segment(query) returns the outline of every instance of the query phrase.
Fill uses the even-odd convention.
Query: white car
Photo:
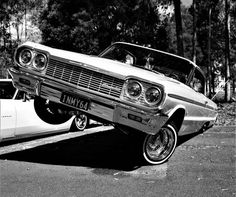
[[[70,114],[79,111],[102,123],[107,122],[113,125],[133,137],[132,140],[137,140],[134,135],[142,136],[140,140],[134,142],[140,145],[136,153],[149,164],[160,164],[165,162],[170,158],[177,146],[178,137],[206,130],[213,126],[217,117],[217,105],[207,97],[206,84],[206,79],[202,70],[193,62],[185,58],[166,52],[130,43],[122,42],[118,42],[114,43],[102,52],[98,57],[57,49],[36,43],[26,42],[16,49],[14,59],[15,64],[8,70],[12,76],[14,85],[19,89],[34,95],[35,111],[42,120],[48,123],[55,124],[60,124],[72,118],[63,114]]]
[[[38,135],[42,135],[52,133],[67,131],[81,131],[85,129],[89,121],[86,115],[80,114],[76,116],[72,116],[67,122],[58,125],[54,125],[46,123],[39,118],[35,111],[34,107],[34,103],[32,98],[25,98],[25,93],[14,88],[12,84],[12,79],[0,79],[0,141],[4,141],[12,139],[23,138]]]

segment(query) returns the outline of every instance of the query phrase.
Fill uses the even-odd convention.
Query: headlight
[[[125,100],[123,101],[127,102],[133,106],[140,108],[144,107],[146,109],[155,109],[160,108],[161,103],[162,103],[165,98],[165,93],[164,88],[165,87],[160,84],[154,84],[151,82],[141,81],[141,79],[128,78],[125,82],[122,89],[122,93],[120,97],[120,99]]]
[[[127,88],[126,91],[127,95],[131,97],[136,98],[140,96],[142,92],[142,88],[140,84],[141,83],[136,82],[138,81],[131,81],[133,80],[129,81],[126,88]]]
[[[145,99],[147,103],[153,105],[153,104],[157,104],[161,99],[161,92],[159,88],[153,87],[151,87],[147,89],[145,93]]]
[[[30,64],[31,61],[33,56],[32,51],[28,49],[25,49],[21,51],[19,55],[19,61],[22,66],[26,66]]]
[[[38,54],[36,54],[33,61],[33,65],[37,70],[42,71],[44,69],[45,69],[47,61],[47,59],[45,55],[40,53]]]

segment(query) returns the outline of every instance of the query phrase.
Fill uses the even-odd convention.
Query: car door
[[[7,138],[14,137],[16,125],[16,113],[15,106],[12,99],[1,99],[0,104],[0,111],[1,115],[0,124],[0,138],[3,139]]]
[[[187,114],[184,119],[183,125],[185,126],[185,131],[181,134],[185,134],[199,131],[205,123],[211,121],[211,119],[209,116],[209,114],[211,110],[209,106],[208,105],[209,100],[205,95],[204,97],[205,89],[205,79],[204,77],[199,70],[196,69],[194,73],[193,77],[190,83],[191,91],[191,93],[188,98],[189,100],[188,104],[186,106],[186,114]]]
[[[11,81],[2,81],[1,79],[0,84],[0,139],[2,139],[11,138],[15,136],[16,121],[17,117],[16,112],[16,107],[13,98],[16,91],[14,87],[12,85]]]

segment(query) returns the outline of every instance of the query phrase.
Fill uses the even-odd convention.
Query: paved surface
[[[109,196],[154,196],[223,196],[236,197],[236,134],[235,127],[219,127],[213,128],[202,134],[195,136],[189,136],[180,139],[179,144],[174,154],[168,162],[161,165],[153,166],[147,166],[142,164],[135,156],[133,151],[135,146],[127,136],[116,131],[111,127],[101,127],[91,128],[81,133],[69,133],[32,140],[24,142],[20,141],[0,144],[0,197],[29,196],[53,196],[58,197],[63,196],[68,197],[83,196],[100,196],[104,197]]]

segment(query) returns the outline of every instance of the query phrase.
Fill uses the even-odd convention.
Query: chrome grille
[[[124,81],[111,76],[100,73],[90,70],[77,66],[59,61],[58,60],[50,59],[49,64],[47,68],[46,75],[69,83],[74,85],[92,90],[98,92],[118,98],[120,96],[122,88]]]

